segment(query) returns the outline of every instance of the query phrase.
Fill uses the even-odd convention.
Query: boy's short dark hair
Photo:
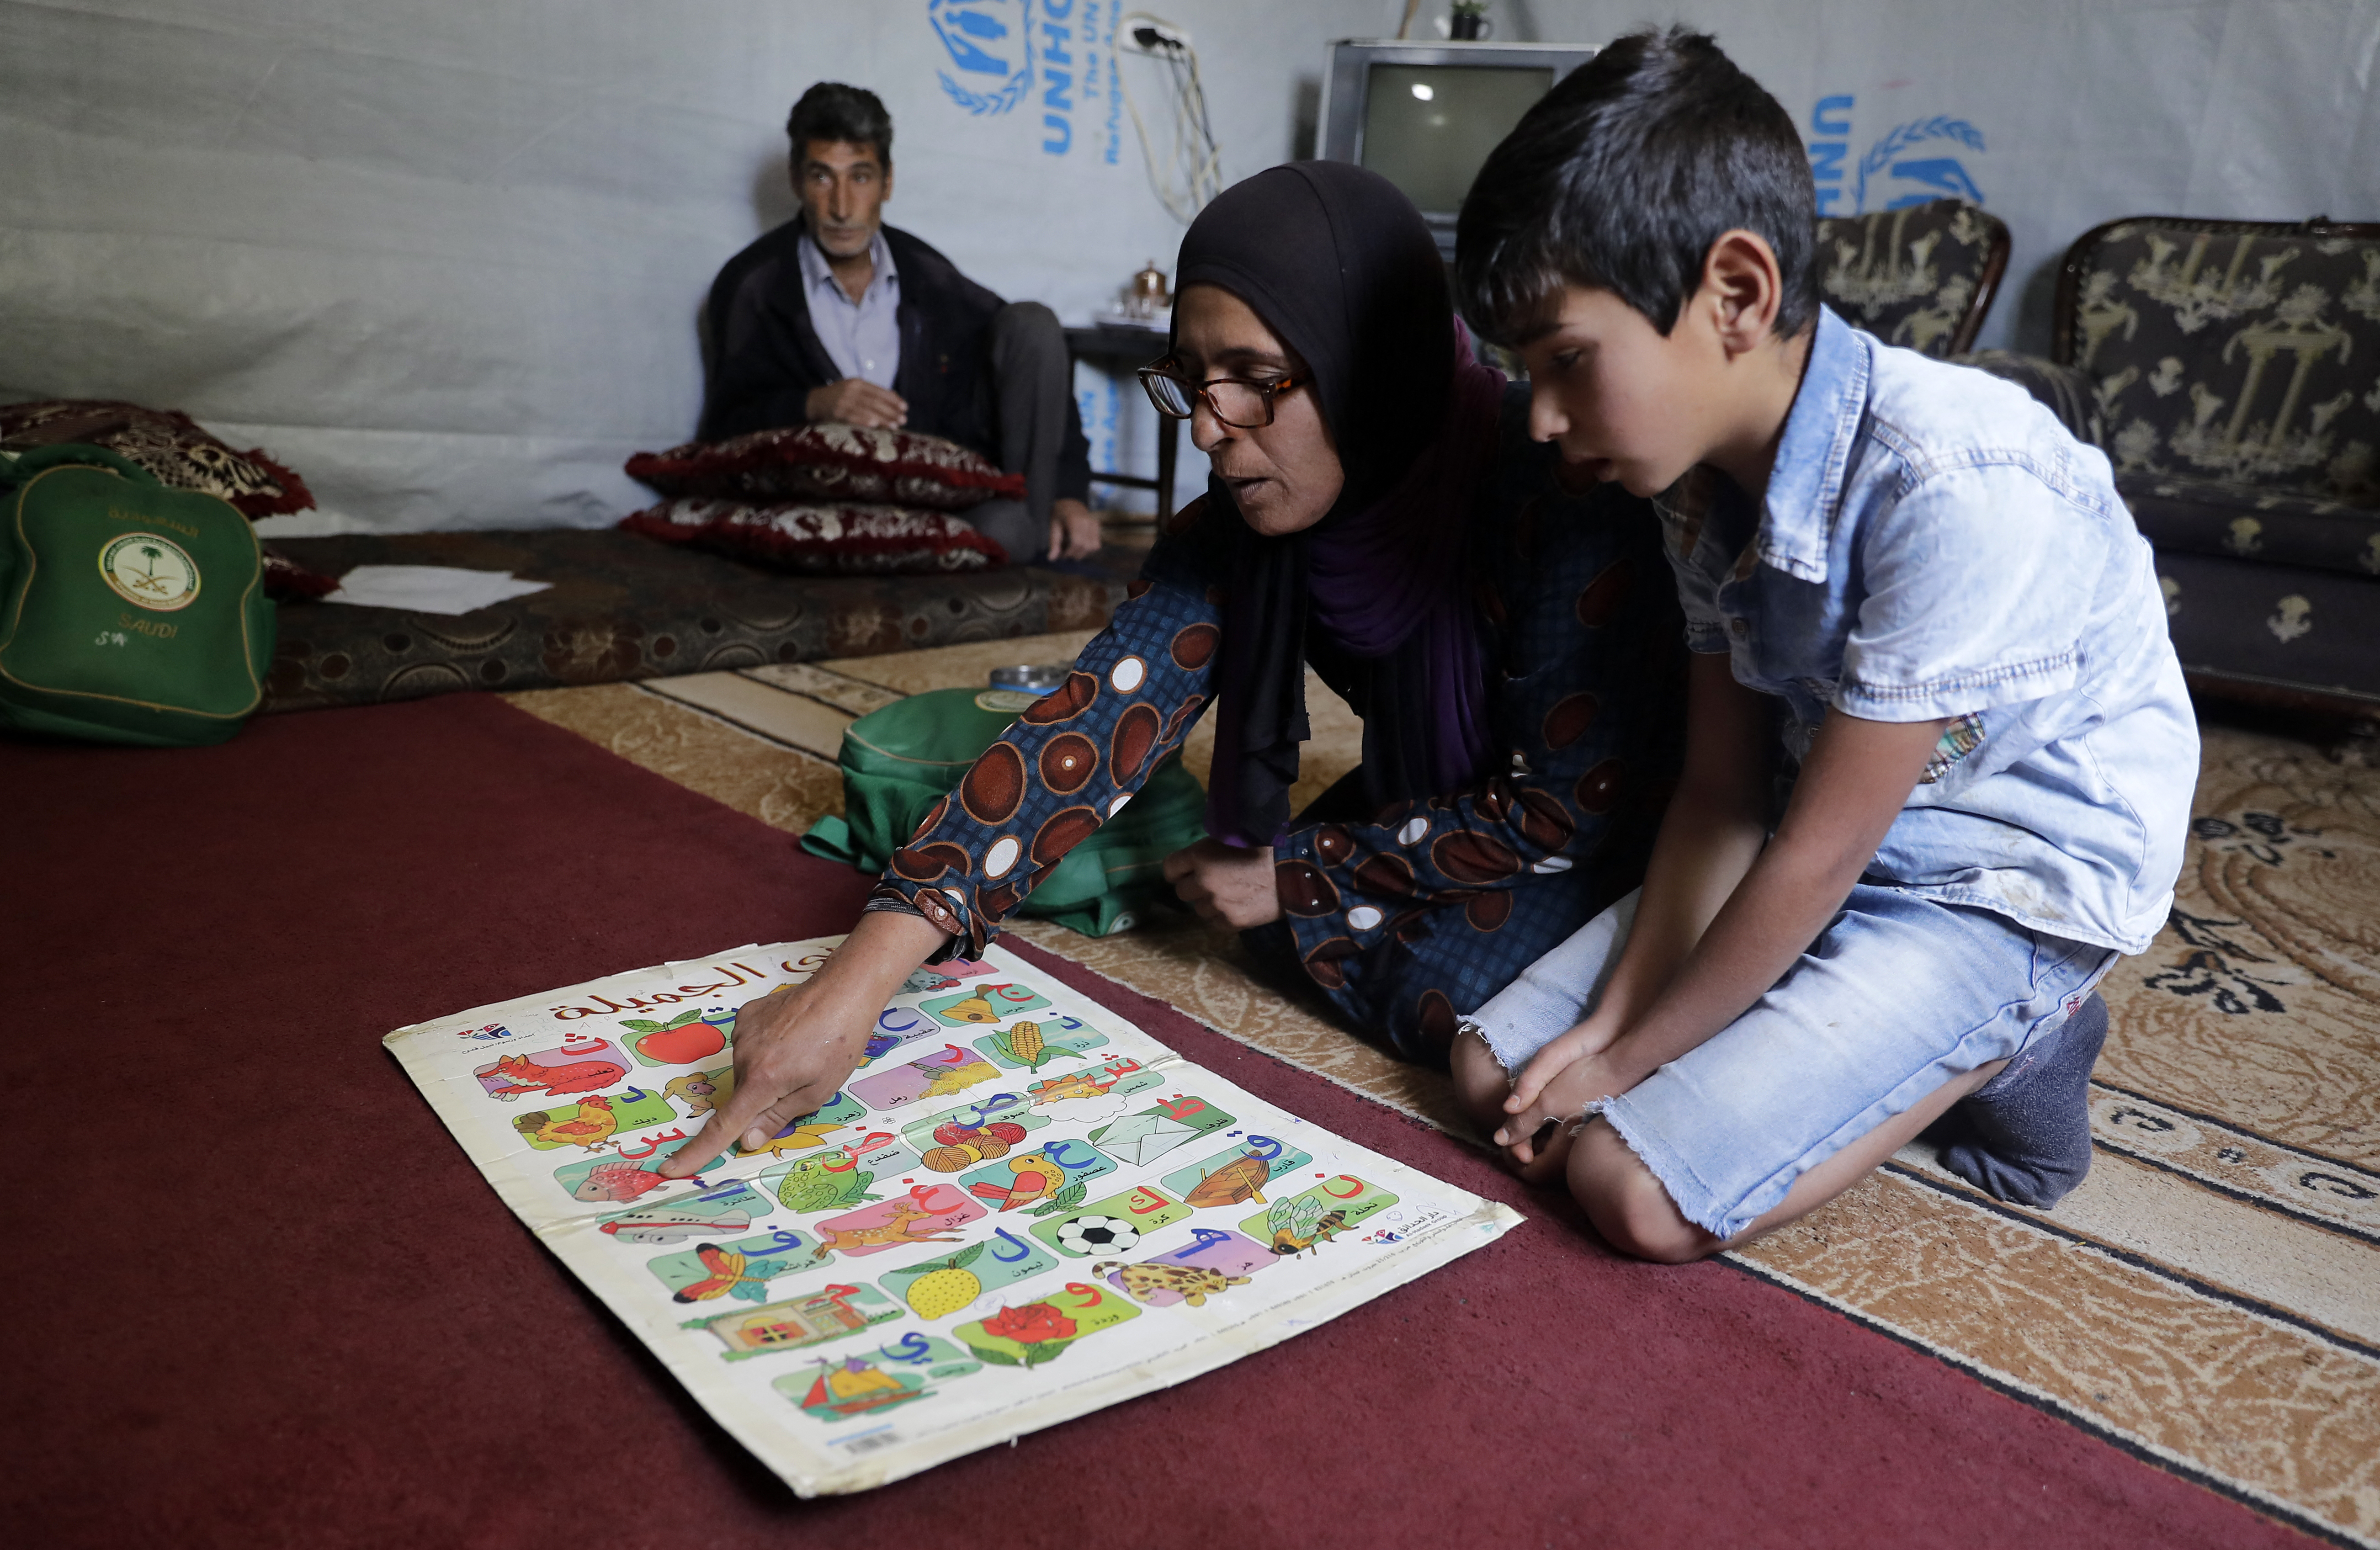
[[[1741,227],[1763,236],[1776,254],[1783,281],[1775,333],[1791,338],[1815,323],[1818,305],[1815,189],[1805,151],[1789,115],[1768,92],[1730,61],[1709,36],[1675,27],[1621,37],[1557,85],[1490,154],[1463,202],[1458,223],[1457,292],[1466,321],[1487,338],[1512,344],[1536,330],[1564,283],[1609,289],[1666,335],[1697,287],[1710,247],[1724,232]]]
[[[892,125],[889,113],[874,92],[843,83],[821,81],[808,88],[791,110],[786,126],[793,158],[798,163],[811,140],[872,145],[881,164],[889,170],[892,164]]]

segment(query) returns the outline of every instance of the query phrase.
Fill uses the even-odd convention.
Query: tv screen
[[[1360,163],[1390,179],[1427,214],[1452,216],[1488,155],[1535,103],[1553,87],[1557,72],[1553,67],[1371,63],[1365,94]]]

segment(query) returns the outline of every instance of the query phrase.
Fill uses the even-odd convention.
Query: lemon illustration
[[[978,1276],[954,1264],[948,1264],[916,1279],[907,1290],[906,1302],[920,1317],[929,1320],[940,1319],[974,1302],[984,1290]]]

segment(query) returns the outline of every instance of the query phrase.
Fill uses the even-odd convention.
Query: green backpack
[[[894,850],[907,843],[931,806],[953,789],[970,766],[1038,696],[1016,691],[957,688],[917,694],[863,717],[845,730],[839,753],[845,797],[845,815],[820,819],[801,841],[809,853],[873,871],[883,870]],[[1048,918],[1093,938],[1129,929],[1152,903],[1172,893],[1161,874],[1165,857],[1204,837],[1205,793],[1175,757],[1157,768],[1132,803],[1062,857],[1017,909],[1022,916]]]
[[[139,745],[204,745],[229,738],[257,707],[276,636],[273,606],[262,592],[260,546],[249,520],[219,496],[164,487],[150,473],[103,448],[61,443],[0,461],[0,499],[6,500],[6,529],[0,536],[0,724],[25,732]]]

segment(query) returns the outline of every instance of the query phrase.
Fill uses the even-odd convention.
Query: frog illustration
[[[777,1193],[782,1205],[794,1212],[807,1214],[849,1206],[883,1198],[869,1191],[875,1174],[852,1165],[844,1154],[835,1153],[806,1158],[793,1165],[779,1182]],[[839,1170],[828,1165],[841,1163]]]

